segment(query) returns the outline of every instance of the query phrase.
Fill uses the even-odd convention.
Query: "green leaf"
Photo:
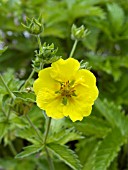
[[[24,147],[24,151],[16,155],[15,158],[24,158],[36,153],[37,153],[43,149],[43,146],[39,145],[29,145],[31,146]]]
[[[25,127],[27,128],[17,129],[16,134],[16,136],[21,138],[24,139],[28,140],[30,142],[35,144],[39,143],[40,140],[36,133],[34,129],[30,127]],[[41,136],[42,134],[39,130],[38,128],[38,132],[40,133]]]
[[[107,100],[101,101],[100,98],[98,98],[95,103],[96,108],[100,111],[100,112],[108,121],[111,125],[113,127],[118,127],[121,131],[121,132],[124,136],[128,135],[128,117],[124,115],[124,113],[120,110],[121,109],[112,102],[108,102]]]
[[[99,146],[99,147],[96,153],[95,161],[93,170],[106,170],[117,155],[121,147],[124,143],[125,142],[125,138],[122,135],[119,128],[114,128],[104,139]]]
[[[109,4],[107,5],[109,18],[110,24],[110,25],[112,28],[112,30],[115,34],[120,32],[122,28],[124,20],[124,16],[125,17],[123,9],[116,3],[112,3],[114,4]]]
[[[9,124],[5,121],[1,121],[3,122],[0,122],[0,142],[3,137],[7,132],[9,128]]]
[[[57,120],[52,119],[51,123],[51,127],[50,132],[48,138],[48,143],[56,142],[57,143],[62,145],[67,143],[71,141],[78,140],[83,138],[82,134],[80,132],[76,131],[76,129],[72,126],[69,126],[67,122],[66,124],[66,119],[64,118],[62,119],[60,119],[56,121]],[[69,124],[71,125],[71,123]]]
[[[88,156],[85,163],[83,167],[83,170],[92,170],[94,166],[96,153],[100,144],[100,142],[95,140],[94,138],[92,142],[89,138],[89,143],[90,141],[89,145],[87,142],[87,146],[84,147],[87,147],[82,149],[85,150],[85,153],[87,149],[87,151],[86,155],[88,152]],[[89,153],[88,151],[89,149]]]
[[[92,164],[92,159],[89,158],[93,157],[91,156],[93,155],[94,157],[94,152],[95,148],[97,148],[99,144],[99,139],[98,141],[95,137],[92,137],[88,138],[84,138],[84,139],[79,141],[76,145],[76,151],[80,159],[82,164],[84,165],[86,164],[90,164],[89,161],[90,163],[90,161],[91,159],[91,164]],[[90,170],[90,169],[92,170],[92,167],[89,168],[89,166],[85,168],[87,169],[85,170]]]
[[[78,159],[77,155],[71,150],[66,146],[65,145],[61,145],[53,143],[50,143],[47,145],[48,147],[53,153],[54,154],[61,160],[71,167],[73,170],[81,170],[81,165],[79,160]]]
[[[85,135],[92,136],[90,135],[95,135],[97,137],[103,138],[110,130],[111,129],[108,123],[105,121],[103,119],[92,116],[88,117],[84,119],[82,120],[84,121],[74,123],[73,126],[75,126],[77,130],[81,132]]]
[[[15,96],[19,99],[23,100],[24,101],[35,102],[35,98],[36,98],[34,93],[30,92],[22,92],[17,91],[13,92]]]

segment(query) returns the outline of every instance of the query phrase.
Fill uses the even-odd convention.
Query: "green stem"
[[[36,128],[30,119],[28,115],[25,115],[26,118],[31,126],[35,131],[41,141],[42,144],[42,138],[39,133],[38,129]]]
[[[2,110],[3,116],[7,117],[6,113],[3,107],[2,106]]]
[[[22,89],[26,88],[30,80],[33,76],[35,72],[35,69],[33,69],[27,80],[25,82],[21,89]]]
[[[40,50],[42,47],[40,36],[41,35],[37,35],[37,40],[39,47]]]
[[[79,40],[75,40],[75,41],[72,48],[69,58],[72,58],[77,45],[78,41]]]
[[[13,108],[9,107],[9,109],[7,115],[7,120],[9,120],[11,112],[11,109]],[[13,99],[11,99],[10,104],[11,105],[13,103]]]
[[[48,135],[50,129],[51,121],[51,117],[48,117],[46,128],[45,136],[44,139],[44,143],[45,149],[47,156],[47,158],[49,165],[50,170],[54,170],[54,167],[53,162],[50,156],[48,149],[46,147],[46,143]]]
[[[1,74],[0,73],[0,78],[4,86],[9,94],[14,101],[16,97],[14,94],[13,94],[5,82]]]
[[[48,117],[48,119],[46,129],[44,140],[44,144],[45,146],[46,142],[48,135],[50,127],[51,121],[51,117]]]
[[[15,148],[14,147],[14,146],[10,140],[9,144],[8,144],[11,151],[14,156],[17,155],[17,152]]]
[[[49,165],[50,170],[54,170],[54,165],[49,153],[48,149],[45,147],[46,155],[47,153],[47,158]]]

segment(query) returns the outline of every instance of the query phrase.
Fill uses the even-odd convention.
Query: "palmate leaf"
[[[1,140],[8,131],[9,127],[9,124],[5,121],[1,121],[0,124],[0,143],[1,141]]]
[[[94,160],[94,158],[91,158],[93,156],[94,157],[94,152],[96,153],[95,149],[97,148],[99,144],[99,140],[94,137],[89,137],[91,138],[84,138],[84,139],[79,141],[76,145],[76,149],[77,155],[78,155],[80,160],[82,161],[80,162],[84,165],[84,169],[86,167],[86,170],[90,170],[90,169],[92,170],[92,167],[89,167],[92,165],[92,160],[93,162]],[[91,164],[91,165],[87,166],[87,167],[85,166],[87,162],[90,164]],[[90,162],[91,160],[91,163],[89,163]],[[90,161],[89,160],[90,158]]]
[[[35,102],[35,98],[36,98],[34,93],[30,92],[22,92],[16,91],[14,92],[13,92],[15,96],[19,99],[24,100],[22,101]]]
[[[25,139],[30,142],[36,144],[38,144],[40,140],[40,139],[33,128],[29,127],[25,127],[27,128],[18,129],[16,132],[16,136],[20,138]],[[41,137],[42,134],[38,128],[38,132],[40,135]]]
[[[31,146],[24,147],[24,151],[16,155],[15,158],[24,158],[36,153],[37,153],[43,149],[43,145],[29,145]]]
[[[78,159],[77,155],[71,150],[67,147],[68,146],[52,143],[50,143],[46,146],[49,148],[53,154],[57,156],[57,157],[68,165],[74,170],[81,170],[81,165],[79,160]]]
[[[120,32],[122,28],[125,16],[124,13],[123,9],[117,4],[115,3],[111,4],[108,4],[107,6],[108,10],[108,14],[110,23],[111,26],[113,31],[114,31],[115,34]]]
[[[89,149],[90,153],[89,151],[88,156],[85,163],[83,167],[83,170],[92,170],[94,166],[95,161],[96,153],[98,149],[100,142],[95,140],[94,138],[94,141],[89,141],[93,143],[90,144],[89,142],[89,147],[87,145],[87,151]],[[86,149],[84,149],[85,151],[86,154]],[[90,146],[91,144],[91,148]]]
[[[128,117],[124,115],[123,111],[122,113],[119,107],[117,106],[112,102],[108,102],[107,100],[101,101],[100,98],[98,98],[95,103],[96,108],[98,109],[103,116],[107,119],[111,126],[111,127],[115,128],[113,127],[118,127],[120,130],[122,134],[122,135],[127,136],[128,136]]]
[[[70,122],[70,127],[67,122],[66,124],[66,119],[64,118],[62,119],[60,119],[56,121],[57,120],[52,119],[51,123],[51,127],[50,132],[48,139],[48,143],[55,142],[62,145],[67,143],[71,141],[82,139],[83,137],[80,132],[76,131],[76,130],[71,124]]]
[[[74,123],[73,126],[75,126],[76,129],[81,132],[85,135],[89,136],[93,135],[100,138],[103,138],[110,130],[111,129],[108,123],[105,121],[103,119],[92,116],[88,117],[86,117],[86,118],[82,120],[84,121]]]
[[[124,136],[121,133],[119,128],[115,128],[110,132],[109,133],[104,139],[99,146],[99,147],[96,152],[94,165],[93,166],[93,170],[106,170],[117,155],[122,145],[124,144],[125,140]]]

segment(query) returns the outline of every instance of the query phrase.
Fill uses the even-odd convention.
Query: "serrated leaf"
[[[97,137],[103,138],[110,130],[111,129],[107,123],[108,122],[106,122],[102,119],[92,116],[91,116],[89,117],[88,117],[84,119],[82,120],[84,121],[74,123],[73,125],[75,126],[77,130],[83,133],[83,134],[88,136],[89,135],[95,135]]]
[[[61,160],[71,167],[73,170],[81,170],[81,165],[79,159],[78,161],[78,156],[71,150],[66,146],[65,145],[61,145],[53,143],[49,143],[47,146],[53,153],[55,155]]]
[[[0,122],[0,142],[1,140],[8,130],[9,126],[9,124],[7,122],[3,121],[4,122]]]
[[[90,157],[93,155],[94,155],[94,151],[97,146],[98,148],[99,139],[98,141],[95,137],[92,137],[88,138],[84,138],[84,139],[79,141],[76,145],[76,151],[80,159],[82,164],[84,165],[88,162],[89,162]],[[90,170],[89,166],[88,168],[85,169]],[[90,169],[92,170],[92,168]],[[92,160],[91,161],[92,163]]]
[[[118,107],[112,102],[108,102],[107,100],[101,101],[100,98],[98,98],[95,103],[96,108],[100,111],[100,112],[108,121],[111,125],[113,127],[118,127],[124,136],[128,135],[128,117],[124,115],[125,114],[121,112],[119,108],[120,107]]]
[[[43,146],[39,145],[32,145],[30,146],[24,147],[24,151],[16,155],[15,158],[24,158],[36,153],[37,153],[43,149]]]
[[[100,144],[101,143],[97,141],[96,143],[95,141],[95,143],[92,150],[90,150],[90,152],[86,161],[83,167],[83,170],[92,170],[94,166],[96,153]],[[90,146],[89,145],[89,147],[90,147]]]
[[[120,131],[120,129],[116,128],[114,128],[104,139],[99,146],[99,147],[96,153],[94,167],[93,165],[93,170],[106,170],[117,155],[121,147],[124,143],[125,142],[125,138],[122,135]]]
[[[36,98],[34,93],[30,92],[23,92],[15,91],[17,92],[13,92],[15,96],[19,99],[23,100],[24,101],[35,102],[35,100]]]
[[[13,124],[15,124],[17,127],[22,128],[26,126],[27,126],[27,124],[25,120],[21,117],[18,117],[16,114],[14,117],[10,119],[10,123]]]
[[[112,30],[115,34],[120,32],[124,21],[124,17],[125,17],[123,9],[116,3],[112,3],[114,4],[109,4],[107,5],[109,18],[110,24],[112,28]]]
[[[52,119],[51,124],[50,135],[49,133],[48,139],[48,143],[51,143],[56,141],[56,143],[58,143],[62,145],[67,143],[71,141],[82,139],[83,137],[81,133],[77,131],[76,130],[73,126],[71,127],[68,126],[68,124],[66,124],[66,120],[64,117],[63,119],[59,119],[57,122],[56,120]]]
[[[16,132],[16,136],[27,140],[32,143],[36,144],[40,142],[40,140],[36,133],[34,129],[30,127],[27,127],[23,129],[18,129]],[[42,134],[39,130],[38,128],[38,133],[39,131],[41,137]]]

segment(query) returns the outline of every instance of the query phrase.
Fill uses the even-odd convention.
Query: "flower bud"
[[[50,46],[48,43],[48,46],[45,42],[40,50],[39,48],[39,52],[38,54],[36,50],[36,55],[38,58],[43,60],[44,64],[49,64],[53,62],[58,60],[60,57],[56,56],[56,53],[58,49],[54,49],[54,46],[53,42]]]
[[[84,25],[81,26],[77,28],[76,25],[73,24],[72,28],[71,29],[71,38],[74,40],[81,40],[86,37],[89,33],[88,29],[85,29]]]
[[[36,35],[38,35],[43,32],[44,29],[42,24],[41,21],[41,17],[37,18],[39,19],[32,18],[32,19],[27,18],[26,25],[22,24],[23,27],[26,28],[29,33]]]

